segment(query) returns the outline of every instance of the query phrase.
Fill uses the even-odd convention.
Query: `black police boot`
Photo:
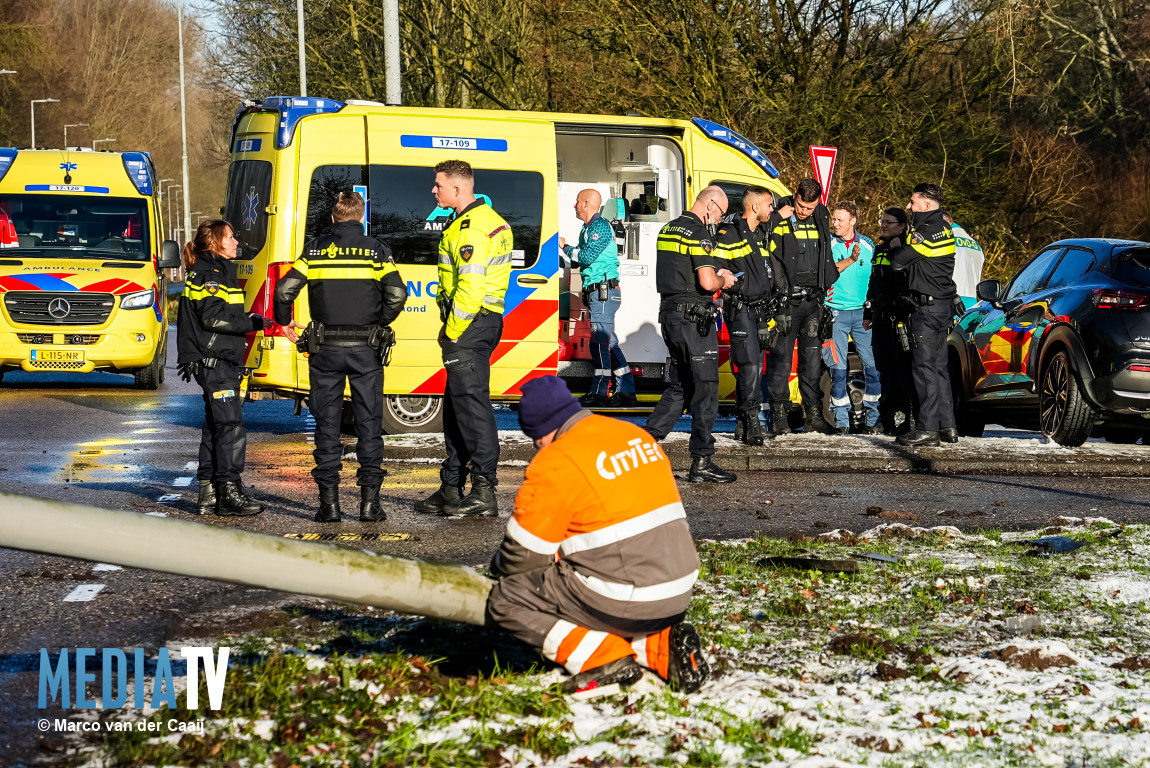
[[[735,482],[737,478],[736,474],[725,470],[712,462],[711,457],[694,457],[687,478],[689,482],[697,483],[708,482],[724,484]]]
[[[611,405],[611,401],[609,397],[593,393],[587,393],[579,398],[580,405],[585,408],[603,408]]]
[[[442,514],[447,507],[455,505],[461,501],[463,494],[459,487],[441,484],[440,488],[429,497],[415,502],[414,509],[418,514]]]
[[[633,393],[626,393],[616,392],[610,399],[610,406],[618,408],[634,408],[638,406],[637,396]]]
[[[707,679],[710,673],[709,665],[703,654],[701,640],[692,624],[681,622],[671,627],[669,635],[668,682],[672,689],[679,692],[690,693],[697,691]]]
[[[939,432],[918,429],[913,432],[897,437],[896,442],[900,445],[911,447],[923,447],[940,446],[940,440]]]
[[[240,481],[226,481],[217,484],[216,491],[218,498],[218,506],[215,514],[223,516],[251,516],[260,514],[263,506],[247,495]]]
[[[498,513],[497,501],[495,496],[494,485],[486,478],[475,474],[472,478],[472,487],[470,493],[454,505],[449,506],[440,514],[453,518],[480,517],[495,517]]]
[[[199,514],[204,515],[216,514],[218,503],[218,496],[214,484],[209,481],[201,481],[199,485],[198,510]]]
[[[360,486],[361,498],[359,509],[360,519],[361,522],[375,522],[387,520],[385,512],[381,508],[379,499],[380,485],[374,485],[372,486]]]
[[[339,499],[339,490],[338,486],[321,486],[319,490],[320,504],[319,510],[314,517],[315,522],[341,522],[341,513]]]
[[[959,443],[959,435],[956,427],[952,427],[948,428],[940,429],[939,435],[941,442],[950,443]]]
[[[793,433],[789,426],[789,418],[788,414],[789,408],[787,403],[771,403],[772,423],[772,433],[777,436]]]
[[[804,432],[811,433],[832,434],[837,430],[825,419],[822,413],[821,402],[817,402],[805,408]]]
[[[754,446],[760,446],[764,444],[766,438],[758,418],[758,410],[752,410],[741,413],[738,420],[743,429],[742,442],[747,445]]]

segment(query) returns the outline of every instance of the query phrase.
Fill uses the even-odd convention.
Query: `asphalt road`
[[[256,518],[236,520],[195,516],[195,455],[203,415],[199,389],[180,382],[172,366],[160,392],[136,392],[129,377],[101,374],[81,376],[9,373],[0,388],[0,491],[239,528],[275,536],[326,533],[394,534],[392,540],[354,542],[384,553],[484,565],[500,540],[530,449],[510,431],[499,478],[500,518],[459,522],[416,515],[411,503],[438,487],[435,439],[400,440],[388,452],[405,460],[389,462],[383,497],[388,521],[375,524],[358,523],[352,461],[347,461],[342,498],[346,521],[338,525],[313,523],[316,500],[310,473],[309,418],[293,416],[290,401],[259,401],[244,406],[249,435],[247,483],[268,510]],[[1000,473],[993,462],[962,474],[893,471],[835,472],[828,456],[858,457],[891,449],[889,438],[783,438],[753,452],[721,439],[723,460],[754,467],[755,456],[804,471],[742,471],[736,485],[680,485],[692,530],[698,538],[735,539],[758,535],[815,535],[838,527],[860,532],[882,521],[866,513],[869,506],[919,517],[915,525],[954,525],[962,529],[1036,527],[1058,515],[1103,516],[1122,523],[1150,521],[1150,477],[1073,476],[1080,454],[1046,451],[1037,435],[999,433],[986,442],[964,440],[960,447],[972,455],[1002,452]],[[34,726],[40,649],[158,646],[177,639],[218,637],[257,624],[270,609],[298,598],[204,580],[126,569],[113,570],[88,562],[0,549],[0,591],[10,598],[0,603],[0,767],[33,760],[53,762]],[[1104,445],[1095,451],[1120,469],[1150,456],[1150,448],[1139,446],[1110,454]],[[1019,474],[1017,455],[1053,457],[1033,466],[1052,468],[1049,474]],[[64,601],[81,584],[103,584],[93,600]],[[667,446],[677,470],[686,470],[681,435]],[[515,414],[505,409],[497,413],[501,429],[515,430]],[[5,505],[2,515],[20,515],[19,505]],[[732,431],[732,419],[719,422],[719,433]],[[823,464],[803,459],[818,453]]]

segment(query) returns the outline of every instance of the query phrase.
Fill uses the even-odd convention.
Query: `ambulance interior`
[[[657,238],[662,226],[684,211],[685,165],[681,146],[669,137],[654,135],[563,134],[557,135],[559,233],[569,244],[576,245],[582,224],[575,216],[574,208],[579,191],[594,187],[602,197],[601,215],[613,224],[619,249],[622,304],[615,318],[615,331],[625,356],[634,367],[647,363],[643,378],[654,377],[661,380],[666,351],[657,323],[659,300],[655,285]],[[578,270],[573,270],[561,254],[561,338],[566,346],[566,363],[560,362],[565,377],[581,378],[585,366],[590,377],[589,314],[581,295],[582,281]]]

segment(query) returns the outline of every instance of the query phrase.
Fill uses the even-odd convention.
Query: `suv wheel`
[[[1039,419],[1042,432],[1060,445],[1074,447],[1082,445],[1089,436],[1093,426],[1094,411],[1082,396],[1076,373],[1065,350],[1059,350],[1053,354],[1042,369],[1039,392]]]
[[[986,425],[986,418],[984,414],[974,409],[967,404],[961,377],[961,368],[952,353],[949,367],[955,423],[959,436],[982,438]]]

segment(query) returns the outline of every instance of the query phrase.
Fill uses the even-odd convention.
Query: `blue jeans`
[[[865,379],[864,403],[866,427],[874,426],[879,420],[878,405],[880,390],[879,376],[875,365],[872,348],[872,330],[864,330],[862,324],[864,310],[860,308],[852,310],[831,310],[834,319],[831,343],[824,344],[824,360],[831,372],[831,407],[835,417],[835,426],[840,428],[850,426],[849,416],[851,405],[848,389],[848,338],[854,338],[856,350],[862,362]]]
[[[634,393],[635,389],[634,378],[629,365],[619,346],[617,337],[614,332],[614,317],[621,304],[621,292],[619,288],[609,289],[607,301],[599,301],[598,291],[591,291],[589,298],[590,321],[591,327],[590,349],[594,373],[589,393],[604,396],[608,396],[612,375],[618,379],[616,391],[620,393]]]

